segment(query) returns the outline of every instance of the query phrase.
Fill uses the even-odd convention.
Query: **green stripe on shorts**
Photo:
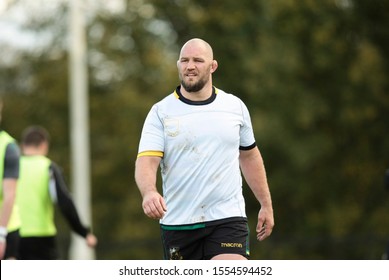
[[[203,228],[205,228],[205,224],[203,223],[199,224],[189,225],[173,225],[175,226],[167,225],[161,225],[161,228],[164,230],[193,230]]]

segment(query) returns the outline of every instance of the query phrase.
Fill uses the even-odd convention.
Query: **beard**
[[[181,77],[180,76],[181,80],[181,84],[186,91],[189,92],[197,92],[201,90],[205,85],[208,81],[208,80],[210,80],[205,77],[203,77],[196,82],[185,82],[183,78]]]

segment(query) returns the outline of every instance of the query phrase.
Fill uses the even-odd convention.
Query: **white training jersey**
[[[152,107],[146,118],[142,132],[137,156],[157,155],[162,157],[160,166],[163,184],[163,195],[167,205],[167,211],[159,223],[166,225],[187,225],[234,217],[246,217],[244,200],[242,192],[242,179],[239,164],[239,149],[250,149],[256,146],[250,117],[246,105],[237,97],[214,87],[212,97],[205,101],[191,101],[182,96],[178,87],[176,91],[166,97]]]

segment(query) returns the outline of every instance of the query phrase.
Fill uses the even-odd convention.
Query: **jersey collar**
[[[199,101],[193,101],[186,98],[182,95],[180,89],[181,89],[181,85],[179,85],[176,89],[174,93],[175,96],[181,101],[189,105],[206,105],[212,103],[216,98],[217,91],[215,87],[212,87],[212,93],[210,97],[208,99]]]

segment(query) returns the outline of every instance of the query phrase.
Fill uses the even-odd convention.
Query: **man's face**
[[[187,92],[197,92],[201,90],[209,81],[211,73],[212,65],[212,59],[207,52],[207,51],[202,45],[196,44],[191,44],[183,48],[181,52],[180,57],[177,63],[180,81],[181,81],[181,84]]]

